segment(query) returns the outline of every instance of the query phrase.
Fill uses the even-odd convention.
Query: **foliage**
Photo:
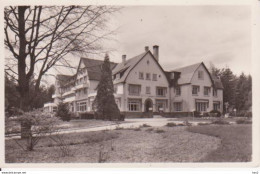
[[[106,54],[101,70],[101,78],[97,87],[97,94],[95,99],[93,103],[93,107],[95,111],[96,119],[111,120],[120,120],[120,112],[117,105],[116,106],[115,99],[113,94],[114,92],[114,88],[112,80],[112,72],[109,59],[109,56]]]
[[[217,78],[221,79],[224,88],[223,91],[223,104],[227,102],[229,103],[229,108],[231,109],[236,108],[238,112],[239,111],[242,110],[246,110],[250,111],[252,106],[252,79],[251,75],[245,75],[243,72],[238,76],[235,75],[230,68],[226,67],[228,68],[219,69],[211,65],[211,72],[214,77]],[[223,110],[226,112],[228,111]],[[225,110],[225,105],[224,108]]]
[[[214,121],[210,124],[218,124],[229,125],[230,123],[229,122],[222,119],[219,119]]]
[[[151,126],[145,123],[140,127],[151,127]]]
[[[220,117],[221,116],[221,112],[217,110],[212,110],[209,112],[214,114],[215,113],[217,117]]]
[[[69,117],[71,117],[68,104],[60,102],[58,105],[56,115],[58,117],[62,119],[60,120],[66,121],[70,121],[71,118]]]
[[[85,112],[83,113],[79,113],[81,119],[94,119],[94,113]]]
[[[240,119],[235,122],[238,124],[252,124],[252,120],[244,119]]]
[[[173,127],[177,126],[177,124],[173,122],[170,122],[165,125],[165,126],[169,127]]]
[[[196,117],[201,117],[202,116],[201,113],[202,112],[196,111],[193,112],[195,118]]]
[[[164,133],[165,131],[161,129],[157,129],[156,128],[155,133]]]
[[[14,75],[18,82],[18,86],[20,97],[20,107],[24,110],[30,110],[28,108],[33,101],[31,98],[38,96],[38,91],[44,75],[52,68],[56,68],[60,66],[72,67],[68,62],[65,55],[72,54],[77,54],[84,55],[97,53],[102,47],[102,42],[114,33],[108,29],[108,20],[112,13],[116,12],[118,8],[111,6],[94,6],[89,6],[6,6],[4,10],[4,33],[5,35],[4,42],[7,53],[6,56],[5,73],[9,75]],[[31,95],[29,82],[35,74],[37,74],[35,89],[35,95]]]
[[[29,125],[28,129],[26,130],[29,132],[26,132],[28,136],[27,138],[26,149],[22,147],[25,145],[18,144],[25,150],[27,150],[32,151],[42,137],[46,136],[58,131],[57,124],[59,124],[60,120],[56,117],[52,115],[49,113],[45,113],[38,110],[35,110],[30,112],[26,112],[21,116],[19,116],[19,120],[23,126],[23,124]]]

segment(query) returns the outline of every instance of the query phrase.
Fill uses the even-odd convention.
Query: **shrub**
[[[155,133],[164,133],[165,131],[161,129],[156,129]]]
[[[24,147],[23,150],[25,150],[32,151],[39,141],[43,136],[50,135],[55,132],[59,130],[58,129],[57,125],[59,124],[60,120],[56,117],[54,117],[50,114],[42,112],[38,110],[34,110],[36,111],[27,112],[23,114],[23,115],[19,117],[19,121],[20,121],[22,126],[25,126],[26,129],[21,128],[23,129],[21,131],[22,135],[25,134],[25,136],[21,136],[27,138],[26,150]],[[19,144],[20,147],[22,147],[25,145]]]
[[[146,131],[150,132],[154,130],[154,128],[148,128]]]
[[[120,114],[119,121],[124,121],[125,119],[125,115],[124,114]]]
[[[240,119],[235,122],[238,124],[252,124],[252,121],[247,119]]]
[[[187,120],[186,119],[183,123],[184,126],[191,126],[192,124]]]
[[[136,131],[140,131],[141,130],[139,126],[138,128],[135,128],[132,130]]]
[[[170,122],[168,123],[164,126],[171,127],[177,126],[177,124],[173,122]]]
[[[84,113],[79,113],[80,116],[78,116],[82,119],[94,119],[94,113],[86,112],[82,112]]]
[[[211,123],[214,124],[218,124],[229,125],[230,123],[229,122],[222,119],[218,119],[220,120],[216,120]]]
[[[202,126],[206,125],[210,125],[212,123],[207,123],[203,122],[205,123],[201,122],[203,123],[198,123],[198,125]]]
[[[247,112],[245,116],[249,118],[252,118],[252,112]]]
[[[210,113],[216,114],[217,117],[220,117],[221,116],[221,112],[217,110],[211,110]]]
[[[204,117],[209,117],[209,113],[205,112],[201,115]]]
[[[69,104],[63,103],[62,102],[58,104],[56,115],[58,117],[62,119],[60,120],[66,121],[70,121],[71,117],[70,119],[70,113],[68,105]]]
[[[195,118],[196,117],[201,117],[202,116],[201,113],[202,112],[196,111],[193,112]]]
[[[151,126],[147,124],[144,124],[140,127],[151,127]]]

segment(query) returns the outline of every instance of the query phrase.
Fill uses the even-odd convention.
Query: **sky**
[[[204,62],[209,69],[211,63],[218,68],[222,68],[229,67],[237,76],[243,72],[247,74],[251,74],[251,15],[250,6],[226,6],[215,6],[125,6],[111,18],[110,25],[113,29],[117,28],[114,40],[104,43],[104,47],[110,50],[115,50],[109,52],[110,60],[114,62],[121,62],[123,53],[127,55],[127,59],[135,56],[144,52],[144,47],[148,45],[152,52],[153,45],[159,45],[159,61],[164,70],[172,70],[181,67],[186,66],[200,62]],[[91,58],[103,60],[103,55]],[[72,73],[67,71],[66,74]]]

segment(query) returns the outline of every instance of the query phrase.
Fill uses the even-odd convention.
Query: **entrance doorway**
[[[150,111],[149,108],[153,108],[153,104],[151,99],[149,98],[145,100],[145,112],[149,112]],[[151,109],[151,111],[152,111],[152,110]]]

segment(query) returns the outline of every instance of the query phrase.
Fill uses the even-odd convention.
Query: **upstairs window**
[[[199,88],[201,87],[193,85],[192,88],[192,94],[194,95],[198,95],[199,91]]]
[[[182,87],[178,86],[175,88],[176,96],[180,96],[181,94],[181,88]]]
[[[205,96],[209,96],[210,91],[210,87],[204,87],[204,94]]]
[[[144,79],[144,75],[143,72],[139,72],[139,79]]]
[[[150,73],[146,73],[146,80],[151,80]]]
[[[116,95],[117,91],[117,86],[114,86],[114,92]]]
[[[216,97],[217,97],[217,89],[213,89],[213,96]]]
[[[198,79],[203,79],[203,77],[204,79],[203,74],[204,76],[203,71],[198,71]]]
[[[150,94],[151,92],[150,87],[146,87],[146,94]]]
[[[162,97],[166,96],[167,90],[167,88],[163,87],[158,87],[157,86],[156,91],[157,96],[164,96]]]
[[[87,94],[88,93],[88,89],[86,88],[84,88],[84,94]]]
[[[129,95],[140,95],[141,89],[141,85],[129,85]]]
[[[153,74],[153,81],[157,81],[157,74]]]

